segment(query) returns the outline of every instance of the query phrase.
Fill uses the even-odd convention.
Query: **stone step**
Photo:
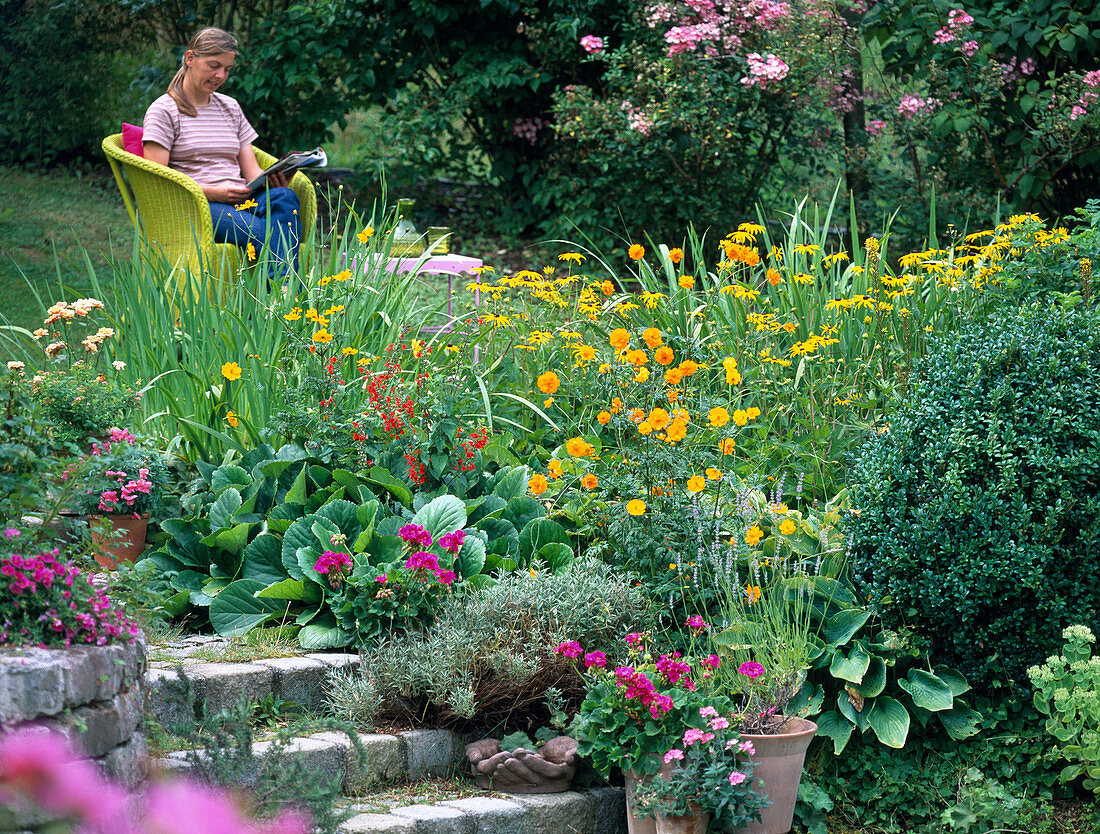
[[[627,830],[624,793],[621,788],[600,788],[551,794],[512,795],[509,799],[477,797],[444,801],[429,805],[411,805],[395,807],[387,814],[364,813],[351,818],[340,829],[345,834],[624,834]]]
[[[243,699],[256,704],[273,695],[285,702],[292,702],[306,710],[317,710],[323,706],[323,689],[326,676],[331,670],[359,668],[359,655],[340,653],[312,653],[294,657],[262,659],[246,662],[212,662],[199,660],[184,654],[172,661],[151,661],[145,676],[146,711],[168,730],[194,716],[197,706],[209,714],[234,707]],[[192,681],[192,695],[186,698],[179,669]]]
[[[621,788],[598,788],[554,794],[516,795],[508,799],[476,797],[394,807],[387,813],[370,812],[357,814],[341,827],[343,834],[365,834],[371,832],[402,834],[626,834],[625,799]],[[311,769],[318,770],[341,782],[342,792],[353,797],[382,786],[452,775],[464,762],[462,737],[448,730],[412,730],[393,735],[359,734],[364,754],[361,760],[346,733],[324,732],[293,740],[284,754],[306,758]],[[183,773],[189,770],[188,751],[176,751],[160,760],[161,768]],[[258,759],[272,754],[271,742],[256,742],[252,749]]]

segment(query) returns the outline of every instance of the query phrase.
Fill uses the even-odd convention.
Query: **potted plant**
[[[87,454],[65,472],[63,478],[72,479],[74,510],[89,517],[92,543],[97,552],[95,561],[107,569],[114,569],[118,563],[128,563],[137,559],[144,549],[149,513],[158,507],[167,478],[167,469],[162,459],[162,453],[141,442],[128,431],[114,427],[109,429],[107,439],[93,442]]]
[[[769,803],[751,789],[754,764],[750,757],[754,753],[753,741],[741,739],[729,717],[718,714],[716,708],[709,706],[700,708],[700,717],[706,721],[706,729],[688,728],[679,743],[664,754],[663,761],[671,769],[636,790],[634,800],[636,810],[656,815],[656,834],[705,834],[711,817],[729,830],[739,830],[759,817],[759,811]]]
[[[639,818],[632,805],[637,788],[660,772],[668,778],[672,764],[664,760],[671,750],[680,748],[688,731],[711,734],[710,717],[733,715],[735,703],[729,698],[713,691],[711,674],[717,655],[695,663],[678,652],[656,655],[648,648],[645,635],[636,633],[627,635],[628,664],[611,668],[604,652],[584,652],[576,641],[561,644],[555,651],[570,657],[583,659],[588,686],[572,735],[579,740],[578,754],[590,757],[596,769],[606,776],[612,768],[620,768],[626,776],[628,827],[631,834],[656,834],[656,822]],[[719,815],[748,820],[757,813],[762,804],[747,784],[724,804]]]
[[[759,820],[736,830],[761,834],[781,834],[791,828],[805,754],[818,726],[811,721],[788,713],[787,706],[802,687],[812,663],[823,651],[814,624],[814,586],[803,562],[791,548],[788,534],[769,538],[771,550],[750,553],[743,568],[750,581],[745,585],[727,583],[724,590],[726,628],[705,632],[710,637],[715,664],[714,681],[718,691],[734,699],[738,705],[734,719],[742,737],[753,742],[756,780],[771,802]],[[747,540],[759,540],[760,529],[755,527],[746,532]]]

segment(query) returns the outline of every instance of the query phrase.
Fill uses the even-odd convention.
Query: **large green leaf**
[[[297,552],[299,548],[311,546],[318,543],[312,529],[315,517],[311,515],[295,521],[287,530],[283,538],[281,550],[281,559],[289,577],[302,580],[303,576],[298,566]]]
[[[926,671],[918,669],[910,669],[906,679],[899,679],[898,683],[900,687],[910,694],[915,705],[924,709],[934,712],[952,708],[954,699],[951,689],[945,682],[935,675]]]
[[[305,505],[307,501],[308,492],[307,483],[307,468],[303,466],[295,478],[292,485],[287,492],[284,498],[284,503],[290,504]]]
[[[246,487],[253,483],[253,479],[245,469],[235,465],[222,465],[211,475],[211,487],[216,493],[229,486]]]
[[[326,612],[307,625],[303,626],[298,633],[298,640],[304,649],[315,650],[340,647],[350,644],[353,636],[339,628],[331,614]]]
[[[853,684],[853,688],[861,695],[866,698],[872,698],[881,694],[886,687],[887,679],[887,671],[885,662],[880,657],[873,657],[860,684]]]
[[[256,580],[241,579],[231,583],[218,593],[210,604],[209,615],[211,624],[217,633],[223,636],[240,636],[257,626],[282,614],[286,609],[285,604],[276,600],[258,598],[254,595],[266,587]]]
[[[518,557],[519,549],[519,535],[514,526],[508,521],[496,518],[485,518],[478,522],[477,527],[485,533],[488,539],[487,552],[503,556]]]
[[[574,557],[573,551],[568,545],[558,542],[551,542],[539,548],[536,555],[540,559],[546,563],[553,574],[560,574],[567,570],[572,562]]]
[[[221,529],[203,539],[202,543],[210,547],[215,551],[220,550],[235,555],[241,552],[248,540],[248,536],[253,526],[253,523],[239,523],[230,527]]]
[[[830,665],[830,674],[834,677],[855,683],[860,683],[870,664],[871,656],[861,643],[856,642],[846,655],[842,649],[836,650]]]
[[[485,565],[486,559],[486,547],[482,540],[474,536],[466,536],[461,549],[456,558],[456,571],[460,577],[467,578],[479,574]]]
[[[234,487],[229,487],[219,495],[210,509],[209,518],[212,532],[228,527],[237,511],[241,508],[242,500],[240,493]]]
[[[258,536],[245,548],[242,569],[242,578],[255,580],[270,585],[284,580],[288,575],[281,559],[281,538],[270,533],[265,533]]]
[[[451,533],[463,528],[466,524],[467,518],[465,505],[461,500],[452,494],[438,496],[420,509],[413,517],[412,523],[417,524],[427,529],[434,539],[438,540],[440,536]]]
[[[842,691],[838,694],[837,703],[838,709],[840,713],[858,728],[861,732],[865,732],[868,727],[868,716],[872,705],[866,702],[861,705],[861,709],[857,710],[851,701],[846,691]]]
[[[952,668],[942,665],[934,666],[933,671],[951,690],[953,696],[957,697],[969,691],[970,687],[964,676],[958,671]]]
[[[564,528],[555,521],[544,517],[531,519],[519,532],[519,549],[520,559],[524,561],[528,560],[543,547],[548,544],[557,543],[569,546],[570,540]]]
[[[380,567],[398,561],[403,554],[404,542],[398,536],[382,535],[377,535],[372,538],[365,551],[369,555],[371,564]]]
[[[402,504],[411,509],[413,502],[413,495],[406,485],[397,479],[386,469],[380,466],[371,467],[368,476],[364,479],[369,483],[374,484],[387,490]]]
[[[476,507],[470,510],[467,523],[471,525],[475,524],[479,524],[484,520],[498,518],[507,506],[507,501],[499,496],[489,495],[480,500]]]
[[[825,642],[830,646],[842,646],[847,643],[872,616],[873,612],[869,610],[852,609],[841,611],[830,617],[822,635]]]
[[[960,701],[956,702],[952,709],[939,711],[936,715],[951,738],[955,740],[961,740],[969,737],[979,732],[982,715]]]
[[[880,741],[887,746],[898,749],[904,746],[910,725],[910,716],[904,706],[896,700],[888,696],[881,696],[876,698],[868,714],[867,723]]]
[[[516,530],[521,531],[532,520],[546,515],[546,511],[542,504],[529,495],[521,495],[508,501],[507,505],[500,515],[501,518],[512,523]]]
[[[824,688],[807,680],[803,684],[793,698],[789,701],[785,711],[788,715],[811,717],[818,714],[821,710],[824,699]]]
[[[834,710],[829,710],[818,715],[815,720],[818,727],[818,734],[832,740],[834,747],[834,754],[839,755],[845,748],[855,727],[852,722]]]
[[[303,601],[307,598],[306,589],[312,585],[304,580],[286,579],[271,585],[256,593],[257,598]]]
[[[506,502],[525,493],[527,488],[528,473],[527,467],[512,467],[496,484],[493,489],[492,494],[502,499]]]
[[[293,522],[303,517],[305,513],[303,505],[283,503],[273,507],[267,517],[266,521],[269,532],[285,533]]]

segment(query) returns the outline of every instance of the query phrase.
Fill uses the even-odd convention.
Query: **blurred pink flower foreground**
[[[229,793],[181,779],[153,784],[141,794],[131,794],[104,778],[93,763],[75,755],[65,740],[44,730],[21,730],[0,738],[0,803],[16,807],[35,807],[77,823],[81,834],[208,834],[308,834],[311,826],[298,814],[287,812],[274,821],[263,823],[248,820]]]

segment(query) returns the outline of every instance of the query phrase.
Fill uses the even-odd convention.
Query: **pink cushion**
[[[126,123],[122,123],[122,136],[124,149],[128,152],[143,158],[143,131],[142,127]]]

